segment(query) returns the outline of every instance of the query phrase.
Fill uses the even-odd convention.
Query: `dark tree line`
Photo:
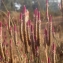
[[[19,11],[21,11],[23,7],[23,5],[26,5],[27,9],[29,9],[30,12],[32,13],[35,8],[38,8],[41,11],[41,13],[44,11],[45,12],[46,11],[46,0],[0,0],[0,8],[1,10],[6,10],[6,7],[8,10],[10,10],[10,11],[14,11],[16,7],[15,6],[14,3],[17,3],[21,5],[21,7]],[[59,11],[58,4],[57,3],[49,3],[49,11],[54,12],[55,13],[56,11]],[[4,1],[2,2],[2,1]],[[5,2],[3,3],[3,2]]]

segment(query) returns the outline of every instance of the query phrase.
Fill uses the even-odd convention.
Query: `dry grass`
[[[17,45],[15,44],[14,37],[14,30],[12,24],[11,24],[13,32],[12,30],[12,33],[13,37],[11,37],[7,28],[7,26],[5,26],[5,24],[7,20],[7,18],[5,17],[1,18],[3,27],[3,43],[4,41],[5,40],[7,44],[6,49],[6,63],[8,62],[9,63],[13,63],[11,62],[10,57],[10,53],[11,55],[10,50],[10,37],[12,40],[12,56],[13,60],[12,58],[13,62],[14,63],[26,63],[28,60],[29,58],[29,63],[33,63],[34,59],[33,60],[33,55],[31,49],[32,48],[28,45],[29,52],[27,53],[23,52],[25,51],[24,44],[25,43],[21,41],[20,37],[20,33],[19,29],[20,31],[19,26],[19,22],[18,24],[19,20],[19,13],[15,14],[17,13],[14,14],[13,12],[11,16],[12,16],[12,18],[11,22],[14,24],[16,24],[17,28]],[[56,63],[63,63],[63,35],[62,28],[63,28],[60,23],[62,23],[62,21],[57,22],[59,21],[55,21],[56,19],[55,17],[53,20],[53,25],[55,30],[54,34],[55,32],[54,37],[52,43],[53,41],[56,45]],[[45,53],[44,40],[44,29],[47,22],[42,21],[42,27],[40,35],[41,39],[40,37],[40,45],[39,49],[40,55],[40,59],[41,63],[46,63],[46,59],[45,61],[46,58]],[[1,59],[0,58],[0,63],[3,63]],[[58,18],[57,19],[61,20],[62,19]],[[10,62],[7,61],[9,61],[10,59]],[[27,42],[28,44],[28,41]],[[4,49],[4,46],[3,47]],[[51,57],[51,54],[50,55]]]

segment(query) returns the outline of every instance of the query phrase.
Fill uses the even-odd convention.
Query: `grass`
[[[22,30],[20,31],[20,24],[19,19],[20,21],[19,17],[16,19],[15,20],[16,17],[13,15],[10,15],[15,17],[13,18],[12,16],[11,18],[13,19],[10,19],[11,23],[10,25],[11,27],[11,31],[13,32],[11,32],[10,31],[8,27],[8,19],[6,17],[0,18],[2,19],[1,23],[2,21],[2,33],[3,35],[2,36],[3,44],[5,39],[5,44],[6,44],[8,45],[4,45],[2,49],[3,49],[5,54],[6,60],[3,60],[2,56],[1,58],[1,53],[0,56],[0,62],[3,63],[5,62],[8,63],[6,62],[11,63],[47,63],[47,59],[49,58],[46,58],[46,52],[47,54],[50,59],[51,63],[52,63],[52,53],[53,55],[52,50],[52,45],[51,46],[47,46],[47,48],[45,48],[44,45],[44,29],[47,23],[47,21],[43,22],[43,21],[39,24],[41,24],[41,28],[39,34],[38,32],[39,36],[37,34],[38,39],[40,36],[40,47],[39,45],[37,50],[33,49],[35,48],[35,44],[33,47],[33,42],[34,44],[38,41],[34,41],[34,33],[33,35],[29,33],[29,35],[31,35],[31,39],[30,36],[28,41],[28,37],[27,39],[28,35],[27,34],[25,38],[23,35],[25,35],[23,33],[24,31]],[[59,25],[61,21],[58,23],[57,22],[56,20],[55,22],[56,18],[52,23],[53,23],[54,31],[55,29],[54,33],[55,33],[53,38],[52,39],[52,43],[54,42],[56,46],[56,51],[55,60],[56,62],[54,63],[62,63],[63,59],[63,51],[62,47],[63,49],[62,43],[63,45],[63,38],[62,27],[57,26]],[[17,28],[16,33],[15,35],[14,26],[14,25],[16,25],[16,30]],[[20,33],[22,31],[22,35],[21,33],[22,36],[22,40],[20,34]],[[26,40],[26,44],[25,44],[24,40],[25,42],[24,37]],[[29,43],[29,42],[32,42],[30,46]],[[5,23],[7,23],[7,26],[5,26]],[[60,29],[58,33],[57,29]],[[27,52],[24,51],[27,49]],[[18,17],[19,13],[18,15],[15,13]],[[37,23],[33,23],[33,25],[35,24]],[[25,30],[25,34],[27,31]],[[10,41],[11,39],[11,43],[10,45]],[[37,56],[35,55],[37,52]],[[28,31],[30,32],[29,28]],[[40,28],[36,29],[39,30],[39,29]],[[10,36],[10,33],[12,34]],[[24,45],[28,44],[27,45],[27,46]],[[12,24],[13,22],[13,26]],[[1,40],[0,42],[1,44]],[[11,44],[11,48],[10,46]],[[35,31],[36,33],[36,30]],[[17,37],[16,35],[17,34]],[[47,52],[46,50],[47,49]]]

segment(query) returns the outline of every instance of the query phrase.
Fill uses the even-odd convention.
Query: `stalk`
[[[10,29],[10,12],[8,10],[8,29]]]
[[[0,22],[0,53],[4,61],[5,58],[3,49],[2,44],[2,39],[3,41],[2,34],[2,22]]]
[[[52,45],[52,18],[50,14],[49,21],[49,45],[48,43],[49,46]]]
[[[25,53],[29,52],[27,50],[27,48],[26,37],[26,22],[25,24],[26,20],[25,17],[26,19],[26,7],[24,5],[24,11],[23,22],[23,32],[24,44]]]
[[[19,26],[20,31],[20,38],[23,43],[23,41],[22,30],[22,13],[20,13],[20,23],[19,21],[20,27]]]
[[[10,61],[8,62],[13,63],[13,58],[14,60],[13,55],[12,44],[12,39],[10,39]]]
[[[49,13],[48,10],[49,12],[48,7],[48,0],[46,0],[46,15],[48,22],[49,20]]]
[[[56,48],[54,42],[52,47],[53,49],[52,50],[53,52],[52,59],[53,57],[52,62],[55,63],[56,63],[56,58],[55,60],[56,54]]]
[[[31,48],[33,56],[34,62],[35,60],[35,46],[34,39],[34,35],[33,30],[34,32],[33,28],[32,24],[30,29],[31,31],[30,39],[31,41]]]
[[[6,40],[4,38],[3,46],[4,46],[3,50],[4,50],[5,62],[6,63],[7,59],[6,52]]]
[[[38,12],[37,7],[34,12],[35,12],[34,15],[35,15],[34,20],[35,18],[34,25],[34,37],[35,35],[37,39],[37,24],[38,16]]]
[[[47,33],[47,29],[45,29],[44,33],[45,33],[44,37],[44,41],[45,51],[46,59],[47,63],[48,63],[48,50],[47,52],[48,48],[47,44],[48,40]]]
[[[15,46],[17,43],[17,32],[16,23],[14,26],[14,34]]]
[[[17,33],[16,24],[14,27],[14,46],[16,50],[17,54],[19,58],[20,63],[21,63],[21,56],[18,49],[17,44]]]

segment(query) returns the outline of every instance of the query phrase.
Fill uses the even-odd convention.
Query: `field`
[[[14,12],[12,13],[7,12],[9,13],[6,13],[6,15],[0,13],[0,63],[63,63],[63,28],[62,30],[63,26],[62,16],[56,17],[51,16],[49,17],[50,19],[49,21],[45,19],[46,20],[40,20],[40,14],[38,11],[38,17],[35,16],[37,16],[36,14],[33,18],[33,21],[29,20],[27,20],[29,16],[28,15],[26,19],[26,14],[23,15],[23,17],[21,13]]]

